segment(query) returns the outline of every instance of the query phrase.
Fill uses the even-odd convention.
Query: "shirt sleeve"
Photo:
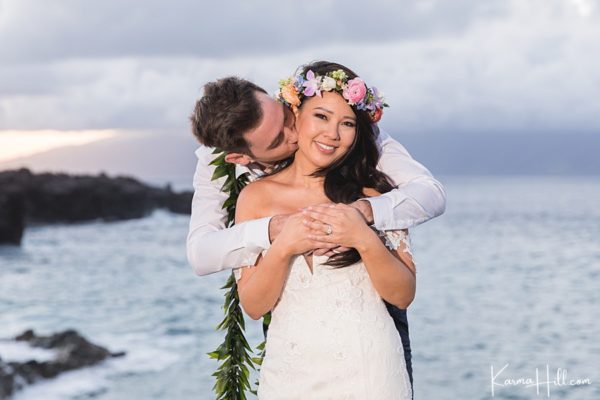
[[[191,215],[186,245],[188,261],[197,275],[206,275],[246,265],[254,265],[261,251],[269,247],[268,229],[270,217],[249,221],[226,228],[227,212],[221,207],[229,194],[221,192],[221,188],[225,180],[224,177],[214,181],[211,180],[215,167],[208,165],[215,156],[211,148],[201,147],[195,152],[198,160],[193,180],[194,190]]]
[[[370,202],[373,212],[374,226],[379,230],[398,230],[413,227],[440,215],[445,211],[446,201],[446,194],[443,187],[423,165],[414,160],[403,146],[382,130],[379,137],[381,149],[381,156],[378,168],[389,176],[398,187],[393,190],[380,196],[364,199]]]

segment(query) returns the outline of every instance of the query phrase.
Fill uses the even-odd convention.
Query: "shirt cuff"
[[[262,251],[270,247],[269,232],[269,224],[271,217],[265,217],[260,219],[247,221],[244,224],[244,238],[243,243],[245,244],[249,257],[246,261],[245,265],[254,265],[257,257]]]
[[[382,231],[390,229],[394,219],[393,210],[393,206],[392,202],[389,198],[382,196],[372,197],[364,198],[361,200],[365,200],[370,203],[372,210],[374,223],[373,224],[375,228]]]

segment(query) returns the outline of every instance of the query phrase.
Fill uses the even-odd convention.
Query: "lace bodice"
[[[266,345],[266,353],[260,373],[258,395],[261,400],[309,399],[380,400],[411,398],[411,389],[404,359],[402,342],[383,301],[373,286],[364,264],[360,262],[344,268],[336,268],[324,265],[328,258],[314,256],[312,273],[304,257],[298,256],[293,259],[282,295],[273,309]],[[410,250],[407,236],[402,232],[387,233],[389,247]]]

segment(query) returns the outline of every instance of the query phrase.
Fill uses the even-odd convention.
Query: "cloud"
[[[362,43],[376,43],[416,37],[446,36],[462,32],[472,23],[480,19],[499,17],[504,10],[504,2],[500,0],[413,1],[372,0],[368,5],[357,0],[351,1],[316,0],[309,3],[272,0],[259,0],[251,2],[182,0],[167,2],[160,0],[147,0],[142,3],[131,0],[106,0],[95,2],[72,0],[41,2],[33,0],[3,0],[0,23],[0,45],[5,62],[30,62],[53,61],[72,58],[141,57],[199,57],[204,58],[281,53],[315,46],[315,44]]]
[[[0,12],[0,129],[163,129],[187,132],[188,116],[204,82],[230,74],[253,80],[273,92],[277,79],[291,74],[297,65],[319,58],[345,63],[386,94],[390,106],[382,123],[391,133],[432,132],[600,132],[600,99],[600,58],[596,50],[600,34],[599,7],[591,1],[544,0],[536,1],[377,1],[370,4],[333,1],[304,3],[260,0],[251,4],[227,2],[210,4],[188,1],[166,2],[148,1],[142,9],[127,1],[77,2],[3,1]]]

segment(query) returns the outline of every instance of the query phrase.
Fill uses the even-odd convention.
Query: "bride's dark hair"
[[[377,169],[380,156],[380,151],[376,141],[378,130],[372,123],[368,111],[356,109],[356,106],[351,106],[356,116],[356,133],[354,141],[347,153],[330,165],[315,171],[312,175],[318,177],[324,177],[324,190],[326,195],[332,202],[348,204],[364,197],[363,188],[371,188],[380,193],[388,192],[394,188],[389,177]],[[342,69],[345,72],[349,80],[358,77],[353,71],[340,64],[324,61],[317,61],[301,67],[297,71],[305,75],[311,69],[315,75],[325,76],[327,73]],[[344,267],[358,262],[360,258],[359,252],[353,249],[330,257],[327,265],[338,267]]]

